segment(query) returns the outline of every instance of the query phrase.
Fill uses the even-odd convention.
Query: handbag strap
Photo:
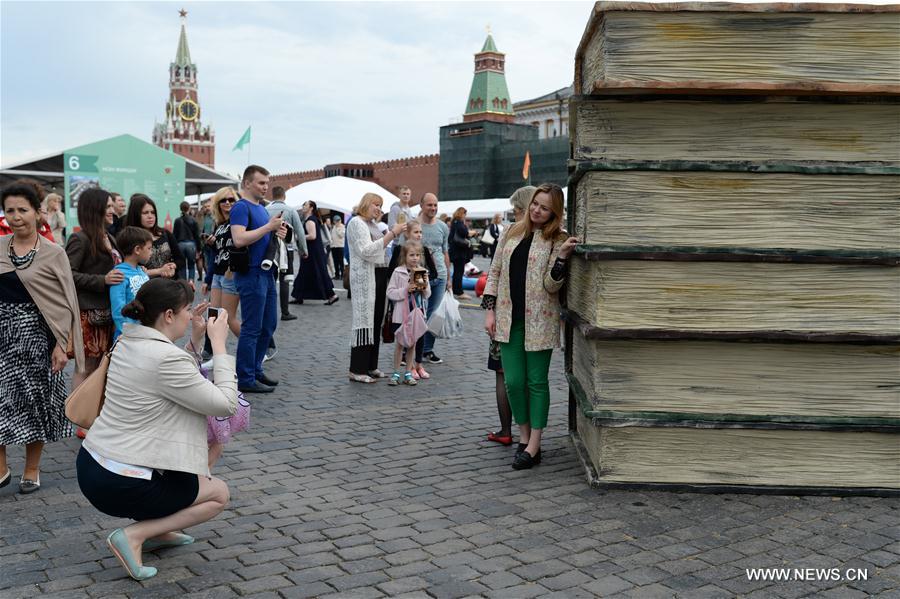
[[[107,357],[111,358],[113,351],[118,343],[122,336],[121,333],[114,341],[112,345],[108,351],[106,353]]]

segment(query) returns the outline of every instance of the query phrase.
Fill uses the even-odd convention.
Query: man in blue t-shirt
[[[277,325],[277,295],[275,283],[276,269],[265,270],[261,268],[272,233],[283,239],[287,234],[281,215],[270,216],[261,203],[268,190],[269,172],[261,166],[251,165],[245,169],[241,184],[241,199],[233,206],[230,214],[231,234],[236,247],[248,247],[249,267],[246,273],[234,272],[234,281],[239,294],[242,321],[237,350],[236,363],[239,391],[246,393],[270,393],[279,382],[264,375],[262,367],[264,357]]]

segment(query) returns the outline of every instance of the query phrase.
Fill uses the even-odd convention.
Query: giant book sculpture
[[[570,391],[573,439],[594,485],[730,491],[897,495],[900,483],[900,6],[691,3],[657,4],[598,1],[577,52],[572,116],[572,153],[569,202],[570,228],[583,240],[571,262],[568,288],[566,362]]]

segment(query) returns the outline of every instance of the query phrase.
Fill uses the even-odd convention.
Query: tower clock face
[[[197,104],[191,100],[188,99],[181,102],[179,106],[179,113],[182,119],[188,121],[193,121],[199,116],[199,108]]]

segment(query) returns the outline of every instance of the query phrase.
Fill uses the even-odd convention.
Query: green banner
[[[156,205],[160,225],[171,230],[174,219],[180,214],[179,205],[184,199],[185,179],[185,161],[183,157],[129,135],[123,135],[68,150],[64,154],[66,214],[71,231],[77,230],[77,208],[79,196],[90,187],[100,187],[108,191],[119,193],[127,202],[133,193],[142,193],[153,199]]]

